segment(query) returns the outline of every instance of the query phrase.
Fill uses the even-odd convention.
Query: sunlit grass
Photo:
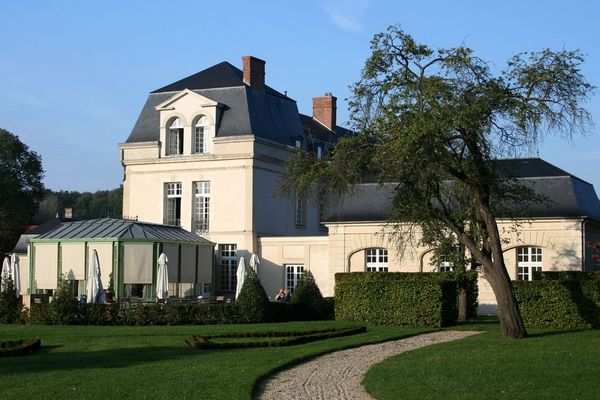
[[[502,338],[497,321],[481,323],[465,327],[486,331],[481,334],[458,341],[423,348],[391,358],[371,368],[364,381],[367,391],[378,399],[445,399],[596,399],[600,398],[600,390],[598,374],[600,370],[600,330],[575,331],[552,331],[530,330],[530,338],[523,340],[509,340]]]
[[[43,326],[0,325],[0,340],[34,337],[43,338],[43,348],[30,356],[0,358],[0,399],[22,399],[26,398],[53,399],[71,398],[86,399],[110,398],[117,399],[189,398],[198,399],[250,399],[254,386],[259,379],[274,370],[313,355],[367,343],[382,341],[423,332],[422,328],[370,327],[366,333],[314,342],[302,345],[274,348],[258,348],[223,350],[193,350],[183,341],[190,335],[273,330],[307,330],[353,326],[353,324],[328,321],[275,324],[191,326],[153,326],[147,327]]]

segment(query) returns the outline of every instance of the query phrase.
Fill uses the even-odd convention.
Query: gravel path
[[[424,334],[399,340],[364,346],[332,353],[317,357],[306,362],[280,372],[267,379],[262,383],[260,393],[256,399],[261,400],[283,399],[288,400],[296,399],[335,400],[369,400],[373,399],[365,390],[361,382],[367,371],[371,366],[399,353],[434,344],[461,339],[479,333],[472,331],[441,331],[432,333]]]

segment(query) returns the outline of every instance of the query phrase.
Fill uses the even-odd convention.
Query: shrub
[[[404,273],[364,272],[359,273],[339,273],[335,275],[335,320],[348,320],[361,321],[385,325],[402,325],[432,327],[440,327],[455,324],[457,316],[457,286],[455,281],[445,280],[439,274],[423,273]]]
[[[297,317],[301,320],[313,320],[322,319],[326,316],[326,311],[324,299],[311,271],[305,271],[302,275],[300,280],[295,288],[291,298],[291,302],[300,306],[296,311],[298,312]]]
[[[28,312],[23,314],[26,314],[25,319],[28,324],[39,325],[52,324],[50,313],[50,304],[32,304]]]
[[[583,280],[571,279],[562,281],[555,280],[521,281],[512,283],[525,325],[529,327],[561,329],[587,329],[600,326],[600,280]]]
[[[269,299],[255,271],[250,269],[246,275],[241,291],[236,301],[237,308],[240,322],[245,323],[255,323],[266,322],[270,319],[269,310],[270,312]]]
[[[82,316],[79,309],[79,302],[71,293],[68,281],[63,278],[59,280],[57,289],[54,292],[53,298],[49,306],[49,322],[52,324],[56,324],[60,325],[81,323],[82,319]]]
[[[9,277],[2,282],[3,289],[0,293],[0,323],[11,324],[19,321],[20,311],[21,313],[21,306],[18,298],[15,293],[14,285],[12,279]]]
[[[581,271],[534,271],[534,278],[537,280],[558,280],[562,281],[569,280],[574,280],[578,281],[587,280],[600,280],[600,271],[583,272]]]

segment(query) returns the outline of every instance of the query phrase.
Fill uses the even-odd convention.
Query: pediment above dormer
[[[154,108],[158,111],[165,111],[174,110],[180,106],[191,106],[203,108],[218,107],[224,106],[222,104],[205,96],[199,94],[189,89],[184,89],[158,105]]]

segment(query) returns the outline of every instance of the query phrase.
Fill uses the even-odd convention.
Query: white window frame
[[[196,181],[193,185],[194,196],[193,201],[194,216],[193,219],[193,229],[196,234],[205,234],[209,231],[210,211],[210,181]]]
[[[204,154],[208,153],[208,118],[203,115],[198,118],[194,126],[193,151],[194,154]]]
[[[237,244],[219,244],[219,255],[221,270],[221,290],[229,292],[233,292],[236,290],[237,280],[237,276],[236,276],[238,260],[237,253]]]
[[[452,272],[453,270],[453,262],[444,261],[440,263],[438,267],[438,272]]]
[[[388,260],[389,259],[388,250],[384,248],[366,248],[365,251],[365,270],[368,272],[388,272],[389,269]]]
[[[180,118],[175,118],[169,125],[167,131],[167,142],[166,155],[179,155],[183,154],[183,143],[184,137],[183,132],[184,130]]]
[[[291,294],[299,282],[304,271],[304,264],[285,264],[285,288],[289,290]]]
[[[323,146],[322,144],[318,144],[316,147],[316,155],[317,159],[321,159],[323,155]]]
[[[541,247],[531,246],[524,246],[516,248],[517,268],[517,280],[532,281],[534,278],[534,272],[543,270],[543,253]]]
[[[164,222],[167,225],[181,226],[181,214],[182,192],[182,186],[181,182],[170,182],[165,184],[165,215]]]

